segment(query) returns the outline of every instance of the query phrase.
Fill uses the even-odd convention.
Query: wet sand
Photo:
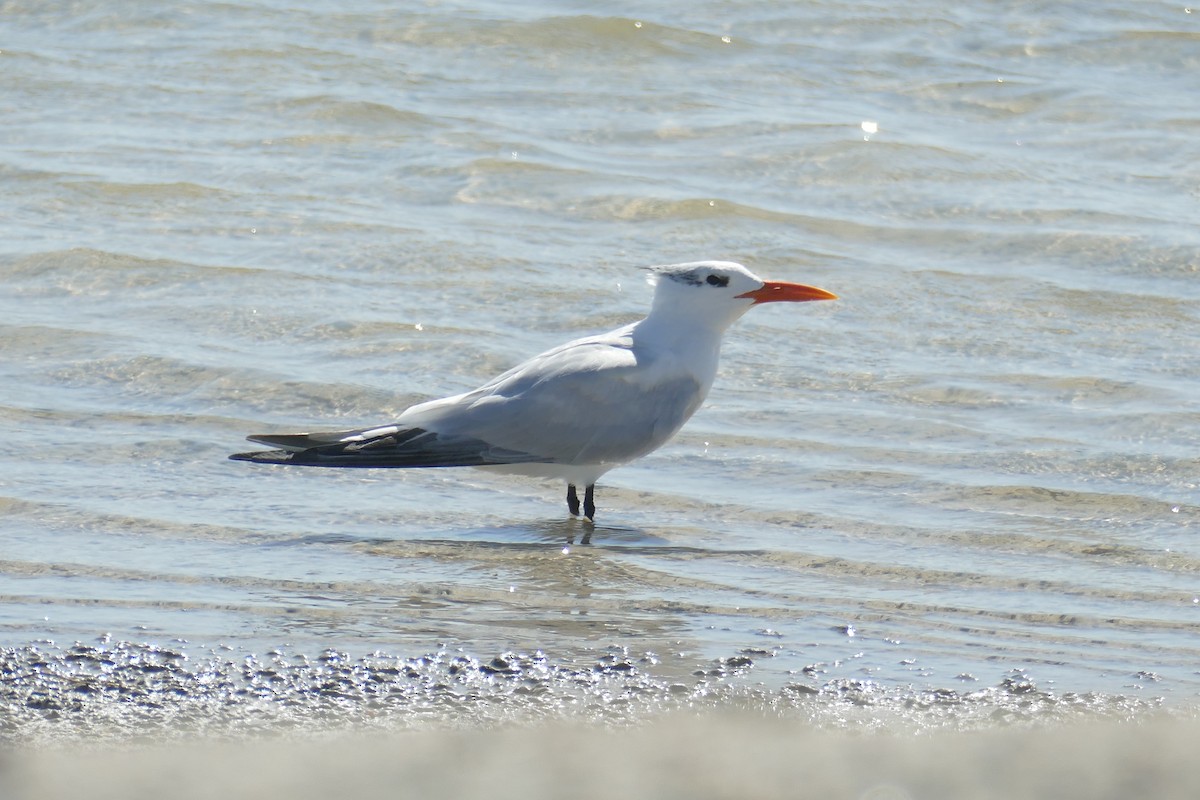
[[[665,715],[735,712],[800,721],[816,729],[939,731],[987,728],[1000,724],[1041,725],[1091,719],[1128,719],[1174,708],[1160,699],[1098,693],[1060,693],[1015,670],[994,685],[947,688],[896,686],[867,679],[825,678],[817,667],[778,687],[754,680],[755,661],[770,654],[743,654],[701,663],[636,656],[618,647],[584,659],[516,651],[481,658],[458,648],[409,658],[381,652],[358,658],[331,649],[313,656],[277,649],[259,656],[225,646],[205,651],[123,641],[59,646],[49,643],[0,650],[0,737],[15,747],[137,744],[206,737],[243,740],[289,732],[306,735],[489,728],[547,723],[594,723],[620,727],[638,725]]]
[[[1006,798],[1193,797],[1200,775],[1193,748],[1200,726],[1190,713],[1168,713],[1149,701],[1116,696],[1057,694],[1017,674],[996,685],[968,691],[887,688],[869,681],[794,682],[774,690],[749,679],[753,659],[727,659],[683,678],[615,650],[589,663],[557,661],[541,653],[505,653],[486,660],[447,651],[406,659],[381,654],[355,659],[331,650],[312,658],[279,650],[260,657],[228,650],[200,654],[151,645],[120,642],[60,647],[47,644],[0,650],[1,796],[9,800],[77,796],[90,798],[340,797],[637,798],[701,797]]]

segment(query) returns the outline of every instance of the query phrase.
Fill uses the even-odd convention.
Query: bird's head
[[[786,282],[764,281],[740,264],[726,261],[702,261],[649,268],[649,280],[656,288],[654,302],[654,312],[691,315],[710,320],[724,329],[754,305],[767,302],[795,302],[838,299],[835,294],[812,286]]]

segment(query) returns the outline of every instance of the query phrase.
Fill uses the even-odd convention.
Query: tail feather
[[[282,449],[232,454],[229,459],[256,463],[355,468],[404,468],[482,466],[553,461],[545,457],[494,446],[480,439],[458,435],[444,435],[418,428],[389,427],[326,433],[252,435],[248,440]]]
[[[351,440],[355,437],[360,437],[364,430],[349,430],[351,431],[287,434],[259,434],[247,436],[247,440],[256,443],[274,447],[287,451],[296,452],[318,447],[338,444]]]

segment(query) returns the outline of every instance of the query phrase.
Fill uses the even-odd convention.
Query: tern
[[[642,320],[603,334],[576,339],[537,355],[471,391],[414,405],[385,425],[337,432],[251,435],[247,440],[277,449],[233,454],[230,459],[265,464],[357,468],[481,467],[567,482],[567,506],[572,517],[580,514],[579,486],[584,487],[582,511],[589,522],[595,518],[594,485],[609,470],[652,452],[671,439],[702,404],[715,378],[723,333],[755,304],[838,299],[834,293],[802,284],[762,280],[741,264],[725,261],[702,261],[647,268],[655,290],[650,313]]]

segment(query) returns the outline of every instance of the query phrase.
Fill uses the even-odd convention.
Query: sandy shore
[[[1038,727],[998,727],[984,730],[914,734],[894,729],[865,733],[813,729],[810,724],[743,714],[674,715],[628,729],[562,724],[492,730],[437,731],[337,736],[328,741],[260,740],[251,744],[207,742],[78,752],[66,749],[8,753],[0,780],[0,795],[11,800],[81,796],[96,800],[151,797],[204,798],[452,797],[457,798],[737,798],[822,797],[900,800],[904,798],[1194,798],[1200,782],[1200,760],[1194,756],[1200,728],[1196,721],[1154,717],[1135,722],[1087,721]]]
[[[56,798],[237,798],[417,797],[496,798],[846,797],[891,800],[902,798],[1193,798],[1200,783],[1200,760],[1193,757],[1200,730],[1194,711],[1119,696],[1054,693],[1016,672],[994,686],[959,690],[885,686],[869,681],[801,682],[773,688],[754,682],[745,664],[725,662],[697,675],[666,677],[638,660],[612,652],[585,662],[556,661],[539,654],[505,654],[486,661],[448,652],[410,659],[377,655],[354,660],[331,650],[315,658],[281,652],[262,658],[233,653],[184,654],[157,646],[123,642],[103,645],[31,646],[0,651],[0,800]]]

